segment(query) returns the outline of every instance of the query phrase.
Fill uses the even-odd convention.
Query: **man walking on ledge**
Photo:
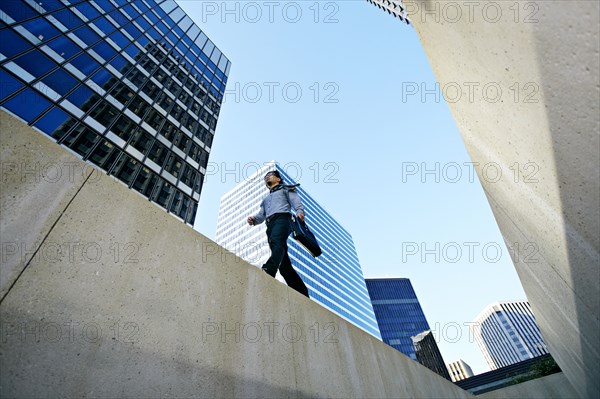
[[[259,211],[256,215],[248,217],[247,221],[249,225],[257,225],[266,220],[268,242],[272,254],[262,268],[266,272],[274,278],[278,270],[289,286],[309,298],[308,290],[301,278],[293,268],[287,250],[287,238],[291,232],[290,228],[291,214],[289,210],[293,209],[300,220],[304,221],[304,207],[296,190],[298,185],[284,185],[282,177],[278,171],[269,171],[264,178],[265,182],[270,191],[268,195],[262,200]]]

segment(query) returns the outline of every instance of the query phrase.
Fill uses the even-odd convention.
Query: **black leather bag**
[[[317,257],[321,255],[322,251],[313,233],[309,229],[305,222],[302,221],[293,215],[292,214],[291,221],[291,233],[293,238],[306,249],[313,255],[311,256]]]

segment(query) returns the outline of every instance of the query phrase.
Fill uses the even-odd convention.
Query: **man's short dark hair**
[[[283,179],[280,174],[279,171],[275,170],[274,171],[270,171],[266,173],[263,179],[266,179],[269,175],[273,175],[277,177],[283,182]]]

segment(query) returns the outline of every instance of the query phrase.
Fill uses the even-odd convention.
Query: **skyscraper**
[[[414,344],[417,361],[423,365],[446,379],[451,380],[449,373],[432,332],[429,330],[421,333],[411,338]]]
[[[377,279],[367,279],[366,283],[383,341],[413,359],[417,360],[415,349],[411,337],[415,336],[422,332],[430,329],[429,325],[423,312],[409,278],[379,278]]]
[[[113,0],[91,1],[63,0],[7,0],[0,3],[2,25],[0,33],[0,107],[16,116],[89,162],[97,166],[186,223],[193,224],[229,70],[231,63],[173,0]]]
[[[470,366],[465,362],[461,359],[450,363],[447,366],[451,379],[454,382],[463,380],[471,377],[474,375]]]
[[[404,21],[409,25],[410,21],[405,8],[403,4],[402,0],[366,0],[370,3],[376,6],[394,17],[398,18],[402,21]]]
[[[496,302],[485,308],[476,318],[470,329],[489,367],[493,370],[548,353],[530,306],[527,301],[515,301],[511,302]]]
[[[325,307],[374,336],[381,338],[351,235],[319,204],[300,186],[298,192],[305,207],[307,224],[316,237],[323,250],[323,254],[315,259],[302,247],[291,238],[288,239],[289,253],[292,264],[307,286],[311,299]],[[266,234],[266,227],[264,223],[258,226],[249,226],[246,221],[247,217],[258,212],[262,198],[269,193],[262,178],[270,170],[278,170],[284,179],[285,184],[295,184],[293,180],[280,165],[273,161],[267,164],[221,197],[216,236],[216,242],[256,266],[262,266],[270,254]]]

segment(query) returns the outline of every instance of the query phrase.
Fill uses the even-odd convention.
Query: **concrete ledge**
[[[2,255],[0,273],[0,299],[4,297],[10,287],[34,255],[36,250],[68,204],[89,176],[93,169],[58,146],[48,146],[48,139],[40,135],[27,134],[31,129],[18,120],[0,110],[0,176],[3,194],[0,198],[0,230],[2,234]]]
[[[300,398],[307,397],[372,398],[467,398],[471,395],[356,327],[252,267],[106,175],[99,174],[82,184],[73,182],[74,197],[56,209],[57,218],[41,241],[31,241],[41,250],[50,245],[64,250],[59,257],[42,256],[25,261],[25,269],[0,303],[0,396],[13,398],[48,397],[206,397]],[[22,127],[2,133],[3,145],[12,150],[12,159],[19,160],[28,146],[10,147],[16,133],[23,144],[35,142],[40,153],[55,152],[66,162],[75,161],[75,157],[31,129]],[[43,208],[43,190],[34,188],[37,182],[26,180],[1,193],[3,205],[17,190],[24,193],[25,200]],[[1,218],[11,218],[14,232],[33,230],[28,219],[7,211]]]
[[[519,399],[523,398],[534,399],[547,399],[551,398],[556,399],[562,398],[567,399],[578,397],[578,395],[563,373],[558,373],[532,380],[479,395],[476,397],[484,399]]]

